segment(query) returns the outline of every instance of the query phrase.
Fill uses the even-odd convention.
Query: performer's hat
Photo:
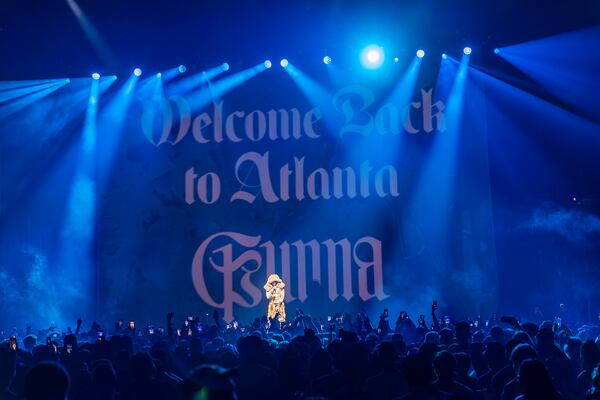
[[[277,274],[270,274],[268,278],[267,282],[265,285],[265,290],[270,290],[270,286],[274,286],[282,289],[283,288],[285,287],[285,284]]]

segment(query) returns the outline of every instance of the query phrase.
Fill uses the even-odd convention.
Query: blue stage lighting
[[[179,73],[183,73],[186,72],[186,67],[184,65],[180,65],[178,68]]]
[[[264,63],[265,68],[269,69],[270,68],[272,67],[272,62],[270,60],[266,60]]]
[[[375,45],[370,45],[362,50],[361,55],[361,64],[366,68],[370,69],[374,69],[378,68],[383,64],[384,60],[384,52],[382,47]]]
[[[323,58],[323,62],[327,65],[331,63],[332,59],[330,56],[326,56]]]
[[[471,48],[467,46],[467,48],[466,46],[463,50],[463,53],[466,55],[470,55],[472,51],[472,49]]]
[[[499,48],[495,48],[494,50],[494,54],[499,54],[500,53],[500,49]]]
[[[289,63],[287,59],[283,58],[280,62],[281,67],[285,68],[287,67]]]
[[[157,78],[161,78],[162,77],[162,73],[160,72],[159,71],[156,75]]]
[[[228,71],[230,67],[228,63],[226,62],[222,64],[223,71]]]
[[[441,59],[447,59],[447,54],[445,53],[443,53],[441,57],[443,58]]]
[[[99,80],[100,78],[100,74],[96,72],[92,74],[92,78],[95,80]]]
[[[422,58],[425,56],[425,51],[421,49],[418,49],[416,53],[417,57]]]
[[[394,57],[394,59],[393,59],[395,63],[398,63],[399,61],[399,57]]]
[[[142,72],[143,71],[139,68],[135,68],[133,72],[135,76],[139,76],[137,77],[141,76]]]

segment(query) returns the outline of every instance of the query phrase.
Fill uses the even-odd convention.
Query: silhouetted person
[[[562,398],[553,386],[549,373],[542,362],[536,359],[529,359],[522,362],[519,368],[518,377],[518,382],[524,393],[516,398],[518,400],[561,400]]]
[[[16,369],[16,356],[17,352],[8,348],[0,348],[0,400],[16,400],[17,396],[10,389],[11,383],[15,377]]]
[[[243,337],[238,340],[238,348],[240,359],[240,363],[238,375],[234,377],[240,400],[259,398],[265,394],[266,388],[269,388],[269,392],[273,393],[278,390],[278,386],[275,371],[261,363],[263,355],[262,343],[261,339],[253,335]]]
[[[94,390],[96,400],[111,400],[115,399],[116,393],[116,374],[109,360],[100,360],[95,363],[92,373],[92,383]]]
[[[235,387],[231,377],[235,373],[215,365],[204,364],[193,369],[188,375],[180,384],[180,400],[194,400],[198,399],[209,400],[236,400]]]
[[[585,394],[587,390],[591,387],[592,379],[592,373],[597,364],[600,363],[600,350],[594,341],[590,340],[586,340],[582,345],[580,350],[581,354],[580,358],[581,358],[582,369],[577,378],[577,385],[578,393],[581,395]]]
[[[407,386],[403,375],[398,369],[396,365],[397,357],[397,352],[395,346],[390,342],[383,342],[376,347],[375,354],[375,365],[380,368],[380,372],[367,379],[365,383],[365,392],[369,399],[390,399],[407,393]]]
[[[378,327],[377,329],[379,334],[384,336],[388,333],[392,331],[391,330],[390,324],[388,318],[389,318],[389,314],[388,309],[384,309],[383,313],[380,315],[379,320]]]
[[[52,362],[42,362],[30,369],[25,376],[24,387],[24,396],[26,400],[65,400],[69,391],[70,379],[66,370],[59,364]]]
[[[405,395],[400,397],[401,400],[431,400],[440,398],[437,388],[431,384],[433,379],[433,372],[430,363],[420,354],[410,354],[403,360],[403,371],[408,387],[408,393]]]
[[[512,370],[515,371],[515,377],[505,384],[500,395],[502,400],[512,400],[519,395],[523,393],[520,385],[519,385],[516,373],[519,370],[521,363],[528,359],[533,359],[539,357],[535,350],[530,344],[522,343],[515,347],[511,354],[511,360]]]
[[[477,379],[469,375],[471,367],[471,358],[469,354],[462,352],[453,354],[456,360],[456,368],[455,379],[460,383],[466,386],[473,391],[477,390]]]
[[[501,343],[493,341],[487,344],[484,354],[488,362],[489,370],[479,378],[477,385],[478,389],[489,389],[491,383],[492,377],[507,365],[507,360],[504,347]]]
[[[471,389],[457,381],[455,376],[457,364],[456,360],[453,354],[446,350],[443,350],[436,354],[433,362],[434,370],[438,378],[434,382],[435,387],[440,391],[464,399],[469,399],[474,398],[474,393]]]

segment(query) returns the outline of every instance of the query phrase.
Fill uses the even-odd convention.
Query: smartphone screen
[[[71,344],[67,344],[66,347],[67,354],[71,354],[73,349],[72,350],[72,346]]]
[[[136,321],[133,320],[129,321],[129,328],[133,330],[134,328],[135,330],[135,322]]]
[[[18,350],[17,349],[17,340],[16,336],[11,336],[10,338],[9,345],[10,349],[14,351]]]
[[[177,330],[177,336],[181,336],[181,330],[179,327]]]

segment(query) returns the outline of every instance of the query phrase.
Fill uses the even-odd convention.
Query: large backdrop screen
[[[221,66],[202,72],[112,80],[108,78],[74,80],[47,95],[33,111],[24,105],[8,120],[23,136],[4,140],[11,164],[34,165],[39,181],[27,183],[47,204],[29,207],[29,226],[3,238],[5,259],[24,266],[6,272],[1,284],[22,294],[1,300],[8,306],[31,304],[32,311],[53,319],[74,318],[86,307],[104,321],[131,318],[155,320],[172,310],[190,314],[209,313],[216,308],[225,320],[247,320],[267,312],[263,286],[269,274],[278,273],[286,284],[288,315],[298,308],[309,314],[321,315],[365,309],[374,314],[386,308],[422,313],[434,298],[448,311],[469,317],[493,310],[495,305],[496,271],[489,180],[484,95],[467,78],[467,68],[455,60],[444,60],[437,76],[419,74],[420,58],[409,65],[376,77],[331,69],[320,80],[290,63],[284,71],[259,65],[245,69]],[[37,131],[42,144],[29,147],[19,158],[10,151],[30,142]],[[53,157],[57,166],[36,162],[41,157]],[[11,182],[19,182],[19,176],[4,172]]]

